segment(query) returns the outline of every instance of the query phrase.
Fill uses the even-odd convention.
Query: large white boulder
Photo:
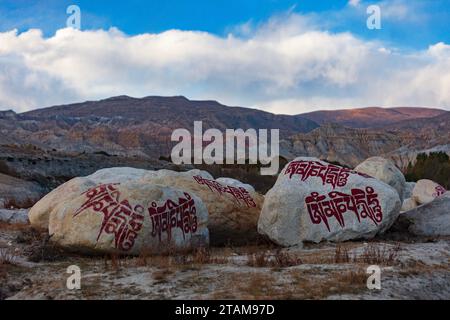
[[[355,171],[363,173],[373,177],[393,187],[398,193],[402,202],[406,198],[404,194],[407,187],[405,178],[402,172],[397,168],[393,162],[387,159],[380,157],[372,157],[367,159],[360,164],[355,168]]]
[[[205,205],[209,213],[208,226],[212,240],[216,245],[228,242],[243,243],[257,239],[257,223],[264,198],[252,188],[233,179],[216,181],[207,171],[193,170],[186,172],[177,172],[169,170],[150,171],[131,168],[111,168],[100,170],[90,176],[74,179],[62,185],[47,195],[30,210],[29,218],[32,225],[41,228],[48,228],[50,213],[61,203],[65,203],[72,200],[74,195],[78,195],[99,184],[118,183],[122,184],[131,183],[146,185],[157,185],[180,189],[200,198]]]
[[[436,198],[432,201],[416,208],[401,214],[396,225],[406,227],[408,232],[415,235],[424,236],[450,236],[450,192],[448,192]]]
[[[428,203],[432,201],[436,198],[444,194],[447,190],[443,187],[437,183],[431,180],[424,179],[418,181],[415,186],[413,190],[413,194],[412,198],[419,204],[424,204]]]
[[[378,233],[386,231],[393,223],[399,215],[401,203],[398,193],[394,188],[376,179],[360,173],[321,161],[315,158],[300,157],[287,164],[280,174],[274,187],[266,194],[264,204],[258,224],[258,231],[280,245],[286,246],[299,245],[303,242],[342,241],[359,238],[372,238]]]
[[[209,235],[207,227],[208,213],[204,204],[198,197],[183,190],[157,185],[152,185],[131,181],[101,184],[95,181],[84,178],[78,178],[68,184],[73,188],[63,188],[54,191],[56,200],[59,193],[64,200],[52,204],[47,208],[50,212],[48,228],[51,240],[65,248],[79,251],[98,252],[113,252],[134,255],[139,254],[144,251],[151,252],[164,252],[189,248],[209,244]],[[40,208],[44,207],[44,203],[40,203]]]

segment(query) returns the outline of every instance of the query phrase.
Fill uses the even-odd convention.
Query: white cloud
[[[0,109],[14,107],[18,112],[55,104],[102,98],[124,94],[133,96],[162,95],[184,95],[194,99],[216,99],[227,104],[259,107],[273,112],[294,114],[321,108],[402,105],[450,106],[450,50],[448,45],[439,43],[424,51],[411,53],[400,53],[386,44],[361,40],[349,33],[335,34],[320,30],[306,17],[294,13],[281,17],[276,17],[261,26],[245,26],[245,35],[230,34],[226,37],[220,37],[204,32],[171,30],[161,33],[129,36],[116,29],[91,31],[79,31],[71,29],[60,29],[53,37],[45,38],[39,30],[32,30],[19,34],[15,31],[0,33]]]
[[[349,7],[350,6],[356,7],[359,6],[359,5],[361,1],[359,0],[349,0],[348,3]]]

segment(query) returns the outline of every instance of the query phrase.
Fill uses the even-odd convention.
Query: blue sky
[[[0,32],[16,28],[21,32],[31,28],[39,28],[48,36],[54,34],[56,30],[64,27],[66,19],[65,10],[70,4],[77,4],[83,11],[83,29],[92,29],[116,27],[130,35],[145,33],[156,33],[171,29],[203,31],[225,36],[234,26],[250,22],[254,24],[262,23],[275,14],[290,11],[308,15],[317,15],[329,31],[336,32],[348,31],[366,39],[377,39],[393,43],[400,47],[424,48],[431,44],[442,41],[450,43],[450,0],[416,0],[408,1],[412,11],[385,21],[381,30],[373,32],[365,28],[366,13],[364,5],[359,8],[352,8],[347,0],[222,0],[166,0],[162,1],[142,0],[113,1],[105,0],[42,0],[38,1],[24,0],[0,0]],[[365,1],[366,5],[379,2],[376,1]],[[384,1],[382,5],[389,6],[389,1]]]
[[[0,0],[0,108],[21,111],[50,105],[102,98],[124,94],[139,97],[151,95],[184,95],[192,99],[214,99],[226,104],[253,107],[277,113],[295,114],[314,110],[374,106],[426,106],[450,109],[450,0],[300,0],[167,0],[163,1],[51,0]],[[81,8],[81,30],[66,29],[67,7],[74,4]],[[369,30],[366,25],[368,5],[378,5],[381,11],[381,30]]]

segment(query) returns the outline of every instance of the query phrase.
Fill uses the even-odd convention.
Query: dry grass
[[[277,250],[275,254],[271,255],[266,251],[263,251],[251,254],[247,256],[248,262],[247,260],[247,265],[253,267],[262,267],[283,268],[290,267],[299,265],[303,263],[301,259],[291,254],[284,252],[281,250]]]
[[[370,244],[366,247],[365,247],[363,252],[355,261],[367,264],[384,265],[393,265],[398,264],[398,255],[401,248],[399,244],[393,247],[384,246],[382,247],[372,244]]]
[[[167,253],[158,255],[150,253],[149,250],[143,250],[135,260],[135,266],[142,267],[147,266],[151,266],[165,269],[176,266],[180,267],[184,266],[195,265],[224,264],[228,263],[230,253],[226,250],[221,250],[215,253],[209,248],[199,248],[192,251],[182,252],[175,252],[171,254]]]
[[[323,274],[316,274],[312,276],[310,271],[306,271],[297,269],[292,269],[281,277],[268,273],[260,272],[240,274],[231,274],[227,276],[226,281],[227,285],[223,290],[219,290],[213,293],[212,297],[215,299],[284,299],[323,299],[335,294],[349,294],[361,292],[366,289],[366,282],[368,276],[363,269],[350,270],[344,271],[334,271]]]

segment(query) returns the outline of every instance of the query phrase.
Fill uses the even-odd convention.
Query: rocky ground
[[[14,214],[3,213],[9,222],[0,222],[0,299],[450,299],[450,238],[406,238],[392,234],[367,242],[347,242],[340,244],[325,243],[317,245],[309,244],[302,248],[281,249],[267,243],[251,244],[239,247],[229,246],[218,248],[203,249],[190,253],[167,256],[151,256],[143,252],[137,257],[100,256],[84,257],[65,252],[50,244],[47,234],[32,229],[27,223],[18,224],[25,216],[23,212]],[[366,283],[369,276],[366,272],[369,265],[379,265],[381,269],[381,290],[368,290]],[[75,265],[81,268],[81,290],[68,290],[66,284],[68,278],[67,267]]]

